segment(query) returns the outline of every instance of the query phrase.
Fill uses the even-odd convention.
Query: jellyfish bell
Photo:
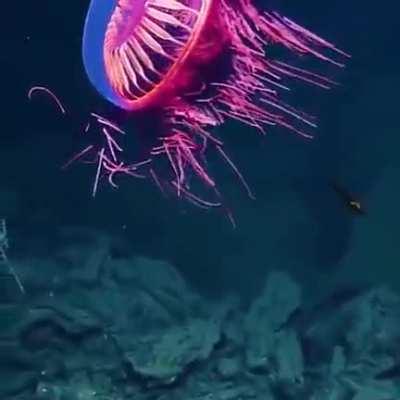
[[[166,105],[176,97],[190,91],[198,81],[200,69],[215,60],[228,45],[228,36],[218,27],[217,2],[210,0],[184,0],[131,0],[127,1],[91,2],[85,24],[83,44],[83,59],[87,75],[100,94],[119,107],[129,110],[141,110],[157,105]]]
[[[337,61],[337,56],[348,56],[333,45],[292,21],[276,13],[259,11],[250,0],[92,0],[86,17],[83,41],[83,61],[89,80],[102,96],[134,117],[140,113],[151,115],[153,109],[162,122],[163,129],[158,132],[158,141],[149,151],[149,159],[143,164],[160,186],[166,183],[180,196],[202,205],[220,204],[201,200],[191,189],[188,176],[194,174],[199,180],[218,194],[215,180],[206,168],[205,151],[213,147],[233,170],[250,193],[250,189],[224,149],[222,141],[215,136],[212,128],[222,124],[228,118],[235,119],[263,131],[269,125],[283,126],[309,138],[303,127],[314,126],[313,119],[280,100],[280,93],[288,89],[287,78],[298,79],[327,89],[334,83],[321,75],[307,71],[269,57],[265,49],[271,45],[280,45],[300,55],[309,55],[339,66],[344,65]],[[96,150],[98,158],[98,176],[112,175],[111,183],[115,174],[132,172],[131,167],[136,171],[137,164],[127,164],[123,158],[123,150],[114,135],[106,129],[104,146]],[[167,179],[159,179],[155,169],[151,167],[155,159],[161,157],[167,160],[169,172],[161,174]],[[96,120],[104,125],[105,120]]]

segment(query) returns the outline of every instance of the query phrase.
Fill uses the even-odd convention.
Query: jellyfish
[[[91,83],[101,96],[134,119],[143,115],[160,122],[149,134],[156,138],[148,150],[148,155],[141,160],[130,160],[120,141],[128,133],[108,119],[96,114],[92,114],[98,126],[102,140],[85,148],[76,158],[91,154],[97,165],[95,192],[99,180],[105,177],[116,187],[115,175],[124,174],[153,179],[162,190],[170,189],[177,195],[203,207],[221,206],[221,195],[215,178],[207,166],[207,153],[215,151],[237,176],[251,197],[250,187],[224,148],[223,139],[217,137],[217,128],[228,119],[235,119],[264,133],[271,125],[284,127],[307,138],[311,137],[308,128],[316,127],[314,119],[283,101],[282,92],[289,90],[288,82],[292,79],[330,89],[334,82],[324,76],[277,59],[270,54],[270,49],[280,46],[301,56],[307,55],[341,67],[346,54],[332,44],[277,12],[261,11],[249,0],[91,0],[85,22],[82,51],[84,67]],[[216,196],[211,199],[204,198],[196,191],[199,182]]]

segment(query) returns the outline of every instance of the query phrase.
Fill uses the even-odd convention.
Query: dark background
[[[87,80],[81,62],[81,36],[88,1],[64,2],[27,0],[3,5],[1,48],[2,126],[0,140],[0,203],[14,239],[14,257],[38,250],[51,252],[51,237],[60,226],[73,225],[101,229],[122,235],[129,243],[135,253],[170,260],[200,289],[216,295],[224,289],[252,294],[268,269],[282,267],[290,269],[312,284],[316,278],[331,286],[335,276],[350,282],[358,277],[397,283],[395,265],[399,265],[395,236],[400,234],[397,197],[400,183],[398,156],[398,99],[400,58],[398,8],[393,0],[384,2],[342,0],[323,2],[318,0],[257,2],[260,8],[276,9],[333,42],[353,56],[344,71],[318,65],[319,69],[329,72],[341,85],[328,93],[310,88],[292,93],[291,103],[319,115],[319,128],[313,141],[309,142],[289,132],[271,129],[266,138],[240,124],[228,123],[218,132],[225,142],[229,153],[245,175],[257,196],[256,202],[248,199],[236,180],[221,162],[212,163],[213,171],[221,182],[221,189],[230,200],[238,226],[234,231],[222,215],[193,208],[174,200],[167,200],[148,182],[122,180],[119,192],[103,186],[95,200],[90,196],[94,169],[77,165],[64,172],[60,167],[81,145],[81,131],[88,113],[93,110],[112,115],[113,109],[98,96]],[[368,211],[367,217],[357,217],[348,211],[330,185],[332,179],[360,198]],[[27,99],[27,90],[38,83],[53,89],[63,100],[70,113],[64,118],[46,97],[38,96],[30,103]],[[24,241],[37,244],[23,247]]]

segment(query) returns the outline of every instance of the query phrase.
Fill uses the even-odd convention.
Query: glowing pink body
[[[321,76],[270,58],[265,49],[271,45],[280,45],[300,55],[310,55],[339,66],[343,65],[327,54],[347,56],[333,45],[279,14],[258,11],[250,0],[116,0],[117,5],[109,21],[104,35],[103,56],[106,76],[117,105],[133,115],[154,109],[162,120],[159,142],[150,149],[148,158],[138,163],[127,162],[117,136],[123,134],[113,123],[95,114],[103,139],[101,146],[90,145],[78,157],[94,152],[98,164],[95,186],[96,191],[100,177],[107,176],[112,185],[117,173],[152,177],[161,188],[173,188],[176,193],[201,206],[221,205],[214,178],[207,170],[204,161],[205,151],[214,148],[238,176],[250,194],[250,190],[238,170],[223,149],[223,143],[211,134],[210,129],[224,123],[227,118],[232,118],[263,131],[267,125],[280,125],[309,138],[304,126],[315,126],[311,118],[282,102],[279,97],[280,92],[289,89],[282,83],[282,78],[295,78],[327,89],[333,82]],[[187,179],[189,171],[207,186],[213,189],[218,198],[214,201],[207,201],[195,194]],[[156,171],[153,160],[165,157],[169,171]]]

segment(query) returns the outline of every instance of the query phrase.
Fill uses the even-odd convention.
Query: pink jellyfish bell
[[[149,158],[137,165],[126,161],[117,137],[121,132],[117,126],[100,116],[96,116],[106,140],[101,147],[89,146],[87,150],[95,150],[98,164],[95,188],[100,177],[106,176],[113,185],[115,173],[126,173],[132,175],[148,174],[162,187],[169,186],[179,195],[201,206],[212,206],[220,203],[202,199],[190,186],[188,176],[195,176],[218,195],[215,180],[207,169],[204,154],[213,147],[238,176],[247,189],[247,185],[238,170],[223,149],[223,143],[210,132],[211,128],[220,125],[229,117],[264,131],[267,125],[281,125],[308,137],[302,126],[314,125],[309,118],[280,100],[279,93],[287,88],[281,80],[285,77],[299,79],[327,89],[332,82],[324,77],[271,58],[266,51],[269,45],[281,45],[301,55],[306,54],[342,66],[327,54],[346,56],[331,44],[279,14],[258,11],[250,0],[91,0],[84,29],[83,56],[85,68],[90,80],[99,93],[111,102],[135,116],[141,112],[155,110],[154,115],[162,121],[158,142],[149,150]],[[156,171],[154,160],[161,156],[168,162],[162,171]]]

